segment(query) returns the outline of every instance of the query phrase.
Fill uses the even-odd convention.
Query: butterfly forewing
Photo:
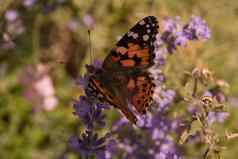
[[[144,18],[140,21],[133,27],[117,42],[116,47],[111,50],[110,54],[109,54],[104,62],[103,67],[108,70],[112,69],[114,72],[116,68],[117,69],[116,71],[121,69],[142,68],[147,68],[152,65],[153,65],[153,60],[155,56],[154,53],[154,43],[156,39],[156,35],[158,32],[158,23],[155,17],[153,16],[149,16]]]

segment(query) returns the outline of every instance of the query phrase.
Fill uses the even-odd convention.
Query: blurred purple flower
[[[11,49],[15,48],[16,44],[15,46],[14,40],[17,36],[22,34],[25,30],[25,27],[23,26],[23,22],[21,18],[20,17],[18,10],[14,9],[10,9],[6,10],[4,15],[5,21],[5,25],[3,29],[2,38],[3,36],[3,42],[0,47],[4,49]]]
[[[208,115],[208,123],[211,124],[215,122],[224,123],[225,119],[229,116],[229,113],[227,112],[209,112]]]
[[[17,21],[17,19],[19,15],[17,11],[12,9],[10,9],[6,11],[5,14],[5,19],[9,22],[14,22],[16,19]]]
[[[23,6],[27,8],[31,8],[37,1],[38,0],[24,0],[23,2]]]
[[[83,17],[82,21],[83,19],[83,24],[87,27],[91,29],[93,29],[95,24],[94,18],[89,14],[87,14],[84,16]]]
[[[49,74],[49,69],[48,65],[43,64],[39,64],[35,65],[28,65],[20,75],[19,79],[19,83],[23,86],[23,96],[34,106],[33,109],[35,110],[39,110],[43,109],[48,111],[52,110],[56,107],[58,103],[58,99],[55,95],[55,90],[51,76]]]

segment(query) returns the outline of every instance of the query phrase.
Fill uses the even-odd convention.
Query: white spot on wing
[[[145,26],[148,28],[151,26],[148,24]]]
[[[147,29],[147,33],[150,33],[152,31],[149,29]]]
[[[144,19],[143,21],[142,19],[139,23],[140,25],[144,25],[145,23]]]
[[[146,41],[149,39],[149,35],[145,34],[144,36],[143,34],[143,40]]]
[[[130,31],[129,30],[128,35],[129,37],[133,35],[134,33]]]
[[[138,37],[138,34],[136,33],[135,33],[131,36],[135,39],[139,38]]]

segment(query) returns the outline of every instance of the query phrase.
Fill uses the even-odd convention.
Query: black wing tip
[[[154,28],[159,28],[158,21],[156,17],[151,15],[152,16],[147,16],[142,19],[142,21],[145,20],[143,21],[149,22],[153,24],[155,24]]]
[[[151,15],[147,16],[142,19],[150,18],[148,19],[157,19],[155,16]]]
[[[153,21],[154,22],[158,22],[157,18],[154,16],[147,16],[142,19],[144,20],[148,19]]]

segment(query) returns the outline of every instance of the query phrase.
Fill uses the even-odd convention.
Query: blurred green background
[[[149,15],[155,15],[160,21],[165,17],[173,17],[180,16],[183,21],[187,21],[191,15],[196,15],[200,16],[206,20],[211,30],[211,38],[200,46],[193,44],[188,48],[173,55],[170,60],[166,65],[167,70],[166,74],[174,80],[179,71],[185,71],[191,69],[191,65],[205,65],[212,70],[217,78],[221,78],[227,81],[230,85],[229,99],[233,100],[229,107],[231,114],[225,123],[224,128],[234,132],[238,130],[237,118],[238,94],[238,79],[237,75],[238,69],[238,0],[202,0],[198,1],[190,0],[145,0],[141,1],[135,0],[83,0],[38,0],[32,6],[28,5],[24,0],[2,0],[0,3],[0,31],[1,35],[0,64],[0,158],[7,159],[31,159],[62,158],[67,155],[70,158],[75,158],[74,155],[68,152],[67,143],[68,138],[80,129],[81,125],[76,117],[72,115],[73,109],[72,104],[73,100],[78,98],[82,92],[75,84],[76,80],[84,71],[83,65],[90,62],[88,29],[90,29],[92,51],[94,57],[102,59],[116,43],[118,37],[126,32],[129,28],[140,19]],[[47,65],[46,73],[39,77],[50,77],[54,87],[54,95],[58,102],[53,109],[48,109],[31,102],[24,97],[24,91],[31,88],[31,84],[36,80],[31,76],[38,68],[34,68],[39,63]],[[227,148],[223,153],[225,159],[234,159],[238,153],[238,141],[235,139],[226,143]],[[6,21],[6,12],[10,10],[15,10],[18,14],[16,26],[10,26]],[[27,67],[34,67],[32,73],[25,84],[21,79]],[[4,47],[3,44],[11,41],[16,45],[12,48]],[[24,29],[19,33],[15,31],[21,27]],[[175,68],[179,63],[179,67]]]

